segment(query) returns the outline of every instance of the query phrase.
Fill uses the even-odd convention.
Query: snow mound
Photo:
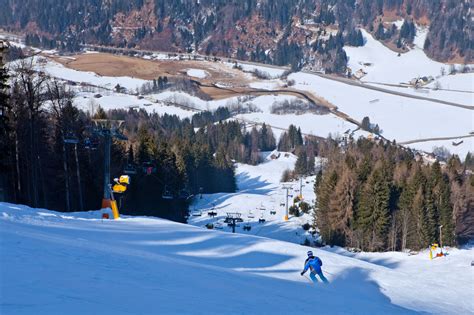
[[[206,78],[208,75],[209,74],[205,71],[201,69],[188,69],[187,71],[187,75],[192,77],[201,78]]]

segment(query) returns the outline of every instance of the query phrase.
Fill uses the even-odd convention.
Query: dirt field
[[[126,76],[149,80],[155,79],[160,76],[166,76],[170,77],[186,75],[187,69],[200,69],[206,71],[209,75],[204,79],[198,79],[204,83],[219,83],[228,84],[234,86],[244,86],[253,81],[242,72],[218,63],[189,60],[149,60],[105,53],[93,53],[76,55],[66,58],[54,56],[50,56],[56,61],[69,68],[81,71],[91,71],[103,76]]]
[[[91,71],[103,76],[126,76],[149,80],[155,79],[160,76],[177,77],[187,77],[199,82],[201,91],[208,95],[213,99],[223,99],[241,95],[262,95],[274,92],[250,88],[248,84],[259,80],[254,79],[241,71],[227,66],[223,64],[206,61],[182,60],[149,60],[106,53],[92,53],[90,54],[81,54],[67,57],[53,56],[48,56],[67,67],[80,71]],[[308,92],[298,91],[287,89],[278,89],[278,94],[285,94],[307,99],[334,110],[334,106],[325,100]],[[189,77],[186,73],[188,69],[200,69],[206,71],[208,75],[206,78],[199,78]],[[225,88],[221,86],[229,86],[229,88]],[[219,83],[220,87],[215,86]]]

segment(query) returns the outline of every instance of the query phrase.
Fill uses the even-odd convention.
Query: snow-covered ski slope
[[[323,269],[331,283],[327,285],[312,285],[307,278],[299,275],[308,248],[299,245],[260,237],[212,231],[155,218],[137,217],[125,217],[116,221],[99,219],[102,211],[67,214],[0,202],[0,311],[1,315],[16,314],[271,314],[403,314],[422,313],[445,314],[470,314],[474,311],[473,298],[474,268],[470,266],[474,249],[452,250],[446,258],[429,261],[427,253],[411,256],[398,253],[373,254],[359,257],[341,250],[312,249],[324,261]]]
[[[67,214],[0,202],[0,314],[261,314],[306,314],[311,311],[320,314],[408,314],[419,312],[442,314],[468,314],[473,312],[473,292],[474,268],[470,266],[474,250],[452,250],[446,258],[430,261],[426,252],[412,257],[398,253],[373,254],[358,257],[341,250],[312,249],[324,262],[323,269],[332,284],[327,286],[310,284],[308,278],[299,275],[308,247],[260,237],[212,231],[155,218],[137,217],[125,217],[116,221],[99,219],[102,211]]]
[[[263,162],[256,166],[239,163],[236,164],[236,178],[238,191],[234,193],[203,194],[201,199],[197,196],[190,207],[191,215],[188,220],[190,224],[203,227],[207,224],[213,224],[214,228],[230,232],[231,228],[224,221],[228,213],[240,213],[243,220],[236,228],[236,232],[257,235],[300,244],[307,239],[311,242],[315,240],[313,235],[303,229],[302,225],[306,223],[313,224],[312,212],[296,217],[290,214],[289,221],[285,222],[284,217],[286,213],[286,191],[283,186],[290,186],[288,202],[289,206],[293,205],[293,198],[300,194],[300,182],[296,181],[282,184],[280,181],[285,170],[293,170],[297,159],[294,154],[283,152],[274,151],[262,153]],[[303,200],[313,207],[315,200],[314,185],[315,175],[303,179]],[[243,231],[245,225],[250,225],[251,231]],[[216,217],[210,217],[209,213],[216,213]],[[259,219],[263,219],[266,221],[259,224]],[[316,164],[321,163],[318,158]]]

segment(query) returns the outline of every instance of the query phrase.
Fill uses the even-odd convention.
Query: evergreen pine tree
[[[364,237],[367,248],[372,251],[383,249],[386,243],[388,228],[390,217],[389,212],[390,186],[387,178],[381,169],[376,169],[369,178],[367,183],[364,188],[359,205],[358,220],[357,224],[364,232]]]
[[[323,175],[319,187],[316,192],[317,200],[317,204],[314,221],[315,225],[318,229],[323,241],[329,244],[331,240],[331,228],[329,216],[329,210],[330,212],[329,204],[334,192],[334,187],[336,186],[338,178],[337,172],[335,170]]]
[[[295,173],[300,176],[306,175],[308,171],[307,164],[308,166],[307,154],[305,149],[303,147],[298,153],[297,160],[295,166]]]
[[[440,182],[439,196],[437,200],[439,211],[439,225],[442,225],[442,233],[440,241],[444,245],[454,245],[455,241],[454,232],[454,228],[453,207],[450,201],[451,192],[449,182],[448,176],[443,176],[443,178]]]
[[[334,197],[329,200],[329,208],[328,215],[332,232],[331,244],[342,246],[353,245],[353,225],[355,196],[357,187],[356,186],[355,175],[348,168],[344,167],[341,178],[337,183],[334,189]]]

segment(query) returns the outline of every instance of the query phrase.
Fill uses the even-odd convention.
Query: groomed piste
[[[338,248],[311,249],[324,262],[323,269],[331,284],[312,285],[308,278],[300,276],[308,247],[255,236],[218,232],[150,217],[123,217],[117,221],[100,219],[102,211],[79,213],[61,213],[0,202],[0,297],[0,313],[5,314],[263,314],[305,314],[316,311],[320,314],[403,314],[422,313],[445,314],[469,314],[473,311],[472,287],[474,272],[470,264],[473,254],[473,249],[450,249],[448,256],[430,261],[427,252],[412,256],[402,253],[353,254]]]

